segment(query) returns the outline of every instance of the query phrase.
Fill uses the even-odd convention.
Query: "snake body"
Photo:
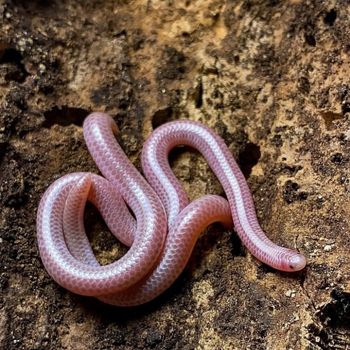
[[[142,168],[147,181],[130,162],[115,139],[116,125],[111,117],[103,113],[91,113],[84,122],[83,128],[86,144],[103,177],[90,173],[72,173],[57,180],[47,189],[40,202],[37,217],[37,235],[40,254],[45,268],[55,281],[67,289],[78,294],[96,297],[107,303],[119,306],[131,306],[145,303],[155,298],[170,286],[185,267],[200,233],[213,222],[220,222],[229,229],[233,224],[240,238],[251,253],[262,262],[282,271],[297,271],[303,269],[306,263],[305,257],[298,252],[276,245],[267,238],[258,223],[251,194],[244,177],[224,141],[209,128],[197,122],[182,120],[166,123],[155,130],[145,143],[142,153]],[[183,187],[172,172],[168,160],[168,154],[176,145],[187,145],[196,149],[202,154],[219,180],[228,199],[214,195],[206,195],[190,203]],[[101,266],[95,257],[85,233],[83,216],[86,200],[93,203],[100,212],[110,230],[119,240],[130,248],[122,258],[108,265]]]

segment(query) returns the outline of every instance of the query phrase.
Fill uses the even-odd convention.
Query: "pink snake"
[[[223,140],[207,127],[197,122],[182,120],[167,123],[156,129],[145,143],[142,153],[142,166],[147,182],[128,159],[114,137],[117,127],[112,118],[105,113],[93,113],[86,118],[83,127],[84,135],[88,149],[104,177],[89,173],[74,173],[64,176],[53,183],[42,196],[37,215],[37,236],[41,258],[47,271],[58,284],[75,293],[96,297],[104,302],[119,306],[131,306],[145,303],[155,298],[170,286],[185,268],[200,232],[213,222],[220,222],[227,228],[232,228],[232,218],[237,233],[250,252],[259,260],[275,269],[292,272],[303,269],[307,263],[305,257],[297,252],[277,245],[270,241],[261,229],[257,220],[252,197],[244,177]],[[168,154],[176,145],[187,145],[200,151],[218,178],[228,199],[214,195],[206,195],[190,203],[182,186],[173,173],[168,162]],[[85,232],[83,218],[85,204],[88,199],[96,206],[111,231],[119,240],[130,248],[122,258],[108,265],[101,266],[94,255]],[[129,206],[135,217],[129,212]]]

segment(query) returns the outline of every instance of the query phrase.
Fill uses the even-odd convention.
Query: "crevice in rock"
[[[250,175],[252,171],[252,169],[258,162],[261,156],[260,147],[252,142],[248,142],[245,146],[243,150],[239,153],[238,159],[238,163],[245,177],[245,178],[249,178]]]
[[[194,98],[195,103],[195,107],[198,109],[202,107],[203,103],[203,85],[201,80],[200,79],[195,89]]]
[[[232,234],[230,236],[230,240],[232,244],[232,255],[234,256],[238,256],[245,257],[247,254],[247,252],[243,245],[241,240],[238,235],[234,232],[232,232]]]
[[[324,23],[330,26],[332,26],[334,23],[337,17],[337,11],[336,13],[335,9],[331,9],[329,12],[327,12],[324,18]]]
[[[152,119],[152,125],[153,129],[155,129],[163,124],[164,124],[172,120],[173,120],[173,110],[171,107],[167,107],[167,108],[162,109],[155,112]]]
[[[350,293],[348,293],[338,289],[334,289],[331,293],[332,300],[321,308],[316,314],[319,321],[315,320],[316,321],[308,326],[308,338],[311,344],[315,346],[318,349],[345,349],[347,348],[350,331]]]
[[[350,331],[350,293],[348,293],[338,289],[336,289],[331,292],[332,301],[327,304],[323,306],[319,313],[319,317],[322,323],[330,327],[335,328],[342,328],[346,329]]]
[[[43,123],[43,127],[49,128],[55,125],[67,126],[73,124],[78,126],[82,126],[84,120],[90,112],[84,109],[65,106],[59,107],[55,106],[55,107],[48,111],[44,112],[45,122]]]
[[[304,38],[306,43],[311,46],[314,47],[316,46],[315,29],[315,27],[313,23],[307,23],[304,29]]]
[[[2,46],[2,50],[0,47],[0,65],[8,64],[9,66],[4,73],[5,79],[7,81],[15,81],[20,83],[24,82],[26,78],[29,74],[26,70],[24,64],[22,63],[23,59],[22,55],[19,51],[15,49],[10,47],[6,47]]]
[[[284,184],[283,196],[285,200],[288,204],[290,204],[296,201],[302,201],[307,199],[308,197],[308,193],[304,191],[299,191],[300,187],[298,183],[289,180]]]

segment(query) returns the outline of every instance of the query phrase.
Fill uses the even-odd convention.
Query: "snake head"
[[[290,255],[287,260],[286,269],[285,271],[292,272],[294,272],[302,270],[306,265],[306,260],[305,256],[299,253],[297,253],[293,251],[293,254]]]

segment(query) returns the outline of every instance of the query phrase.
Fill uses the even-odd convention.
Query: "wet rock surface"
[[[0,348],[8,349],[339,349],[350,347],[350,257],[350,200],[349,149],[350,145],[349,8],[347,1],[258,0],[226,1],[217,0],[177,1],[19,1],[0,0],[0,245],[1,261]],[[95,300],[71,294],[54,283],[44,270],[36,247],[35,214],[41,196],[50,183],[67,172],[97,170],[86,149],[82,135],[82,121],[92,111],[106,111],[114,117],[120,130],[118,139],[127,154],[138,168],[142,143],[154,128],[170,120],[185,118],[202,121],[223,137],[242,168],[251,188],[261,226],[276,243],[301,250],[308,258],[308,268],[297,274],[280,273],[258,263],[241,244],[234,232],[226,232],[219,226],[213,226],[200,238],[188,267],[172,288],[154,302],[138,308],[120,309],[101,304]],[[188,149],[179,149],[171,154],[171,165],[193,199],[205,193],[222,193],[222,189],[202,158]],[[92,245],[101,263],[111,262],[125,251],[110,235],[94,209],[88,206],[86,216]]]

